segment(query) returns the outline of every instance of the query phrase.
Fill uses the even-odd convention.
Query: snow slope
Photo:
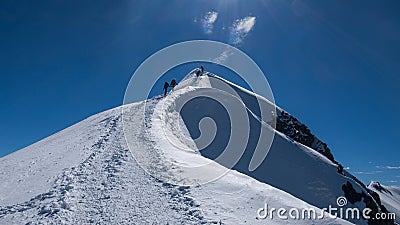
[[[175,186],[160,181],[147,174],[137,163],[129,152],[123,134],[121,106],[93,116],[33,145],[2,158],[0,162],[1,170],[0,178],[3,182],[1,188],[0,224],[86,224],[90,223],[111,224],[151,224],[155,223],[186,224],[212,223],[239,224],[262,224],[266,221],[256,220],[256,208],[263,206],[263,201],[267,198],[277,206],[298,207],[311,206],[284,192],[234,171],[217,182],[207,185],[195,187]],[[145,102],[150,106],[146,115],[149,123],[142,124],[144,102],[128,105],[124,111],[135,126],[129,128],[132,133],[131,140],[136,144],[136,148],[131,150],[147,154],[152,158],[159,158],[163,151],[155,145],[163,138],[149,135],[153,108],[160,102],[159,98]],[[198,154],[194,154],[195,160],[208,160]],[[332,219],[321,220],[321,224],[332,224]],[[287,221],[276,221],[276,224],[287,224]],[[348,224],[343,221],[337,220],[336,224]],[[173,152],[173,146],[166,148]]]
[[[210,80],[206,76],[198,78],[192,77],[187,77],[174,92],[160,102],[155,108],[155,118],[153,118],[151,131],[153,136],[159,137],[157,144],[157,148],[161,150],[163,154],[163,158],[172,163],[168,172],[174,176],[169,178],[174,182],[184,181],[184,184],[190,184],[194,180],[200,183],[205,179],[213,180],[212,182],[202,185],[192,187],[191,193],[199,203],[206,218],[212,219],[212,221],[221,221],[227,224],[265,224],[267,221],[257,219],[256,211],[266,203],[272,207],[289,209],[294,208],[298,209],[311,208],[319,212],[320,209],[278,189],[233,170],[228,170],[219,164],[201,156],[198,151],[190,151],[190,149],[194,144],[192,140],[180,136],[179,140],[186,139],[184,143],[189,151],[183,151],[180,145],[173,145],[177,142],[171,141],[174,131],[178,126],[179,114],[174,110],[179,104],[177,99],[205,89],[209,91]],[[318,220],[318,224],[351,224],[340,219],[331,219],[326,212],[324,220]],[[310,224],[310,221],[306,220],[301,221],[295,220],[273,220],[274,224]],[[216,171],[220,171],[225,175],[221,177],[214,177]],[[179,127],[180,133],[186,134],[189,132]],[[193,116],[197,109],[194,107],[191,113]],[[173,167],[177,165],[184,165],[187,167]],[[199,165],[208,165],[200,169]],[[171,120],[165,119],[165,117],[174,118]]]
[[[183,187],[176,187],[165,184],[151,177],[140,168],[132,157],[128,149],[123,135],[121,119],[121,108],[117,108],[93,116],[36,144],[1,159],[1,180],[7,183],[0,188],[1,197],[0,218],[0,224],[87,224],[91,223],[112,224],[149,224],[161,222],[175,224],[183,223],[188,224],[197,224],[201,219],[200,215],[194,215],[198,207],[194,204],[192,199],[186,195],[187,189]],[[146,131],[143,126],[135,126],[137,148],[147,149],[151,153],[156,154],[147,140],[141,138]],[[144,104],[140,102],[129,106],[135,116],[136,123],[141,124],[140,111]],[[20,175],[21,170],[27,172]],[[73,149],[67,146],[75,146]]]
[[[276,132],[271,148],[265,160],[254,171],[249,168],[261,133],[267,133],[272,129],[268,120],[268,115],[263,117],[267,121],[260,121],[260,109],[256,109],[261,101],[261,107],[268,108],[269,102],[263,98],[221,78],[209,73],[208,76],[200,77],[201,83],[198,89],[192,89],[181,94],[177,93],[173,102],[175,108],[182,108],[181,113],[182,118],[191,136],[195,140],[201,136],[201,119],[210,118],[215,122],[218,129],[229,130],[235,121],[228,121],[225,110],[219,103],[203,96],[205,92],[211,92],[215,89],[224,90],[224,101],[234,102],[237,97],[231,94],[233,88],[242,101],[237,104],[244,104],[249,116],[250,136],[244,153],[233,169],[291,194],[307,202],[320,208],[337,207],[337,198],[344,196],[350,199],[353,192],[365,196],[358,201],[350,201],[342,209],[357,208],[361,211],[367,207],[373,207],[377,213],[381,210],[366,188],[345,171],[344,173],[338,173],[338,164],[320,153],[326,153],[325,149],[321,152],[294,141],[282,133]],[[200,151],[202,155],[223,165],[230,166],[218,158],[224,151],[230,140],[229,134],[221,134],[217,133],[212,142]],[[368,224],[367,220],[349,218],[349,221],[359,224]],[[187,95],[198,96],[191,101],[181,101],[180,98],[192,98]],[[185,106],[180,106],[178,102],[184,102]],[[194,76],[186,78],[197,80]],[[221,85],[221,81],[230,86]],[[195,106],[198,110],[189,110]],[[196,145],[204,145],[196,141]],[[187,104],[188,110],[184,110]],[[314,140],[320,141],[316,137]],[[263,111],[268,113],[270,110]]]
[[[247,150],[233,171],[223,167],[223,162],[216,163],[212,160],[218,149],[213,147],[224,142],[225,136],[210,136],[203,140],[194,139],[192,126],[200,124],[196,120],[201,114],[210,105],[205,102],[184,113],[174,110],[183,98],[200,91],[207,91],[213,84],[207,75],[197,79],[190,75],[166,98],[156,98],[123,106],[100,113],[28,147],[0,159],[0,224],[206,224],[352,224],[340,219],[331,219],[325,212],[325,218],[317,221],[301,220],[280,220],[276,218],[272,221],[257,219],[257,210],[267,204],[275,208],[311,208],[317,211],[321,208],[336,201],[336,197],[342,195],[341,186],[348,180],[358,192],[363,189],[350,179],[336,173],[336,165],[317,152],[291,140],[280,133],[276,133],[272,148],[265,161],[255,171],[249,171],[248,167],[252,152]],[[250,112],[252,120],[250,124],[256,133],[261,129],[274,131],[259,120],[255,107],[253,94],[229,83],[245,100],[240,105],[245,105]],[[213,138],[211,148],[199,151],[197,145],[207,143],[207,138]],[[216,124],[224,121],[219,111],[214,110],[218,116]],[[226,101],[238,101],[226,94]],[[217,172],[222,172],[226,175],[213,177]],[[197,181],[199,185],[185,186]],[[192,169],[205,164],[209,165],[198,169]],[[176,165],[184,165],[186,169],[181,169]],[[202,181],[211,179],[212,181],[205,184]],[[362,208],[361,202],[355,205]]]
[[[378,182],[374,182],[372,181],[368,186],[368,188],[374,191],[379,194],[380,198],[381,201],[388,211],[396,214],[396,220],[395,220],[399,225],[400,223],[400,188],[395,186],[384,186],[382,185]]]

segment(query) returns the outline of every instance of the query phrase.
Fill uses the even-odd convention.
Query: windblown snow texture
[[[314,144],[308,145],[295,138],[284,130],[299,130],[284,118],[280,121],[287,124],[281,132],[276,132],[272,148],[265,161],[255,171],[248,171],[248,164],[252,154],[252,146],[260,129],[272,129],[264,124],[260,124],[257,106],[254,100],[260,97],[248,91],[212,74],[206,73],[198,78],[194,74],[190,74],[165,98],[156,97],[148,100],[123,106],[100,113],[28,147],[0,159],[0,224],[265,224],[310,224],[309,220],[282,220],[276,219],[272,221],[257,219],[256,211],[266,203],[275,208],[312,208],[317,210],[330,204],[334,205],[337,197],[346,194],[342,187],[349,182],[357,193],[363,192],[370,196],[364,187],[354,180],[346,170],[343,174],[337,173],[337,165],[324,155],[325,149],[318,149],[313,135]],[[203,87],[214,87],[208,76],[212,76],[230,85],[239,94],[250,113],[252,133],[244,156],[238,164],[222,178],[204,185],[190,186],[176,186],[145,172],[137,160],[142,158],[151,160],[151,168],[158,173],[181,179],[186,176],[195,179],[199,174],[185,174],[171,166],[178,162],[190,165],[206,163],[213,159],[224,146],[229,133],[217,133],[210,147],[201,151],[183,152],[176,146],[166,141],[166,135],[180,140],[186,145],[196,149],[194,142],[185,138],[198,135],[198,119],[205,115],[212,117],[220,128],[229,128],[226,112],[215,102],[202,98],[190,103],[180,112],[174,112],[173,105],[189,94],[194,94]],[[397,208],[398,195],[391,197],[382,189],[369,187],[378,192],[389,211]],[[318,220],[318,224],[352,224],[340,219],[330,219],[327,214],[324,219]],[[356,202],[348,207],[364,208],[366,203]],[[181,120],[186,126],[176,126],[176,120]],[[166,130],[160,127],[162,121],[169,126]],[[356,224],[367,224],[367,221],[350,221]],[[163,110],[172,110],[165,113],[165,118],[159,117]],[[129,122],[127,128],[122,124],[125,119]],[[128,131],[129,137],[124,136],[124,131]],[[211,105],[216,106],[211,110],[207,110]],[[261,107],[269,105],[265,101]],[[386,190],[396,192],[395,188]]]
[[[151,224],[155,223],[186,224],[199,224],[202,218],[197,208],[197,203],[189,196],[187,187],[177,187],[158,181],[147,174],[139,167],[127,148],[124,138],[121,120],[121,107],[91,117],[80,123],[77,127],[73,126],[44,141],[46,144],[39,143],[1,159],[1,180],[6,181],[11,178],[1,190],[0,224],[88,224],[92,223],[111,224]],[[138,148],[146,148],[149,154],[156,154],[150,142],[143,138],[146,134],[146,127],[135,125]],[[143,102],[129,106],[136,115],[132,117],[138,120],[132,122],[138,125],[142,124]],[[12,171],[23,171],[39,161],[41,170],[31,169],[21,175]],[[31,156],[44,157],[48,154],[60,156],[50,160],[42,161]],[[66,162],[62,156],[66,154],[75,159]],[[52,168],[61,163],[67,168]],[[57,146],[57,143],[69,142],[64,146]],[[13,188],[18,188],[18,192],[8,192]],[[37,186],[47,190],[42,191],[38,188],[30,188]],[[77,147],[70,151],[70,145]],[[43,184],[43,178],[49,179]],[[3,171],[9,167],[10,171]],[[52,177],[55,172],[59,174]],[[27,166],[24,162],[30,162]]]

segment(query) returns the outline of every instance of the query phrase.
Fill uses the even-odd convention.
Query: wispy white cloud
[[[384,182],[388,183],[397,183],[399,181],[395,180],[389,180]]]
[[[256,21],[256,17],[247,17],[245,18],[244,18],[237,23],[236,30],[239,32],[248,33],[254,26]]]
[[[376,166],[376,168],[381,169],[386,169],[395,170],[400,169],[400,166]]]
[[[386,169],[400,169],[400,166],[387,166]]]
[[[251,30],[254,28],[256,21],[256,17],[250,16],[244,18],[236,20],[233,24],[231,28],[230,39],[230,43],[236,45],[236,44],[240,44]]]
[[[357,174],[370,175],[375,174],[383,172],[384,171],[357,171],[352,173]]]
[[[226,51],[222,52],[219,56],[212,60],[214,63],[221,64],[225,62],[229,57],[230,56],[234,53],[233,52],[229,50],[224,50]]]
[[[205,33],[210,34],[212,33],[214,28],[214,24],[216,21],[218,17],[218,12],[214,11],[210,11],[201,19],[203,29]]]

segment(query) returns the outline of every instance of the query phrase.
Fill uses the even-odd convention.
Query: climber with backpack
[[[173,79],[170,84],[170,85],[173,91],[174,88],[177,84],[176,80],[174,79]]]
[[[167,81],[166,83],[165,81],[163,89],[164,91],[164,96],[166,96],[169,85],[170,86]]]

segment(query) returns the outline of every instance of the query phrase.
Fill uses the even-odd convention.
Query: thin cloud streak
[[[397,183],[399,181],[395,180],[389,180],[384,182],[388,183]]]
[[[357,174],[371,175],[383,172],[384,171],[357,171],[352,173]]]
[[[226,50],[219,55],[219,56],[212,60],[214,63],[221,64],[225,62],[232,54],[233,56],[233,52],[230,51],[230,50]]]
[[[395,170],[400,169],[400,166],[376,166],[376,168],[380,169],[384,169]]]

